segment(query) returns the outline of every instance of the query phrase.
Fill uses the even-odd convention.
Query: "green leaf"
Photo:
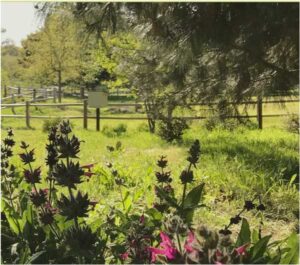
[[[14,232],[15,234],[19,234],[19,230],[15,220],[8,214],[6,214],[6,217],[10,227],[13,233]]]
[[[240,231],[236,242],[236,246],[238,247],[245,244],[250,243],[251,243],[251,233],[248,221],[244,218],[242,219],[242,223]]]
[[[147,210],[146,213],[148,215],[152,217],[152,219],[157,220],[161,221],[159,220],[161,220],[163,216],[162,215],[158,210],[154,208],[151,208]]]
[[[298,235],[295,233],[294,233],[290,235],[287,240],[287,244],[286,247],[289,248],[289,251],[283,255],[280,261],[280,264],[298,264],[299,260],[299,242]]]
[[[293,185],[295,180],[297,176],[297,174],[294,174],[291,178],[288,185],[289,188]]]
[[[259,232],[258,231],[254,229],[252,232],[251,237],[251,241],[254,245],[258,240],[259,242]]]
[[[178,209],[180,208],[175,199],[167,195],[165,191],[164,191],[160,188],[156,186],[156,190],[158,194],[158,196],[162,198],[168,202],[170,206],[174,207],[174,208]]]
[[[30,256],[26,262],[26,264],[43,264],[46,262],[42,259],[43,257],[46,253],[46,251],[44,250],[42,251],[40,251],[35,253],[31,256]]]
[[[200,202],[201,199],[204,186],[204,183],[202,183],[191,190],[187,195],[184,201],[184,207],[185,209],[189,208],[193,208],[197,207]]]
[[[252,262],[257,259],[263,257],[263,256],[267,249],[268,243],[271,237],[271,235],[261,238],[250,250],[251,262],[252,260]]]

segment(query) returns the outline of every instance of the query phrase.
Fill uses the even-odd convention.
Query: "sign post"
[[[108,102],[108,94],[106,86],[101,85],[92,90],[88,92],[88,106],[96,108],[96,130],[99,131],[100,131],[100,108],[103,107],[107,106]]]

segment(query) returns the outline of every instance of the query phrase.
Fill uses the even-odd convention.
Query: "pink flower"
[[[91,172],[84,172],[84,175],[90,178],[92,175],[95,175],[95,173]]]
[[[126,252],[122,254],[121,253],[120,257],[122,260],[126,260],[128,258],[129,254],[130,253]]]
[[[216,251],[216,256],[218,257],[222,257],[223,255],[223,254],[218,248]]]
[[[152,263],[156,261],[156,256],[158,255],[162,255],[166,256],[168,260],[172,260],[176,258],[177,254],[179,253],[177,249],[175,247],[174,249],[174,244],[167,234],[161,232],[160,235],[162,242],[160,243],[160,247],[162,248],[157,248],[149,247],[148,249],[151,253],[151,261]]]
[[[144,224],[145,220],[144,214],[142,214],[140,218],[140,223],[143,224]]]
[[[222,265],[224,264],[218,261],[214,264],[217,265]]]
[[[191,231],[188,233],[188,237],[185,243],[184,247],[186,251],[186,252],[190,253],[194,251],[194,250],[192,246],[192,245],[195,240],[195,236],[193,232]]]
[[[235,249],[236,253],[240,256],[246,255],[246,249],[248,248],[249,244],[244,244],[246,245],[243,245]]]
[[[83,169],[88,169],[90,172],[91,168],[93,168],[95,164],[88,164],[80,167]]]

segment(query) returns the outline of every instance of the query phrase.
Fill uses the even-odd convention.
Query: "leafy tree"
[[[61,103],[62,90],[62,86],[71,80],[77,78],[79,74],[80,44],[76,32],[76,25],[67,11],[60,10],[62,11],[51,15],[46,18],[44,26],[41,30],[28,36],[28,38],[22,42],[23,50],[24,48],[23,66],[28,69],[27,74],[30,76],[40,84],[49,84],[58,86],[58,99]]]
[[[178,95],[191,101],[197,101],[210,102],[217,99],[223,104],[231,100],[237,103],[253,96],[261,96],[275,93],[284,94],[289,93],[298,85],[299,65],[299,50],[298,46],[299,26],[298,5],[291,3],[274,3],[270,4],[256,3],[112,3],[76,3],[71,5],[75,17],[84,22],[87,32],[96,34],[104,43],[103,32],[110,30],[112,32],[119,30],[133,31],[140,40],[147,41],[149,48],[146,54],[157,61],[160,69],[164,69],[168,83],[172,83],[174,90],[168,96]],[[51,5],[45,3],[41,10],[51,10]],[[231,111],[238,113],[238,109],[234,106]],[[152,67],[153,60],[150,60],[148,68]],[[141,56],[140,61],[145,60]],[[144,82],[141,78],[140,83]]]

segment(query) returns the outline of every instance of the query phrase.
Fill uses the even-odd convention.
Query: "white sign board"
[[[105,92],[93,91],[89,91],[88,94],[88,105],[89,107],[93,107],[97,108],[104,107],[108,105],[108,94]]]

